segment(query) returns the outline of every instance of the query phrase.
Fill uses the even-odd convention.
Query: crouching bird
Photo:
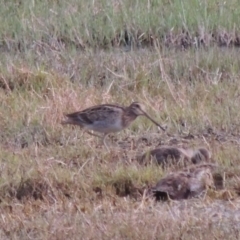
[[[207,161],[211,158],[211,156],[210,152],[206,149],[202,147],[200,148],[194,149],[188,148],[190,149],[184,149],[179,147],[167,146],[162,146],[162,147],[150,150],[143,154],[142,156],[138,157],[138,163],[146,165],[152,162],[162,166],[163,168],[167,166],[174,165],[179,163],[182,161],[184,165],[186,165],[190,163],[197,164]]]

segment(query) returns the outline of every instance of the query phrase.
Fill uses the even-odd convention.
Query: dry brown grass
[[[120,0],[104,1],[59,0],[55,1],[3,1],[0,10],[0,195],[0,239],[191,239],[240,239],[240,203],[239,150],[240,128],[239,122],[240,84],[240,56],[237,48],[226,48],[239,46],[239,5],[237,1],[140,1]],[[162,145],[171,145],[192,148],[202,146],[210,150],[213,156],[211,161],[220,165],[215,173],[215,180],[224,180],[223,189],[209,189],[203,197],[180,201],[156,202],[144,193],[170,172],[181,170],[181,166],[171,166],[165,169],[151,164],[144,166],[137,162],[137,158],[148,150]],[[146,105],[147,112],[168,129],[165,134],[144,118],[139,118],[126,130],[107,139],[112,149],[108,153],[97,138],[83,133],[79,128],[71,126],[64,127],[60,124],[64,114],[102,103],[115,103],[128,105],[133,101],[138,101]]]
[[[127,53],[113,52],[84,53],[71,56],[74,67],[69,62],[61,63],[54,59],[50,66],[41,69],[25,61],[20,64],[14,61],[7,63],[1,76],[0,137],[0,170],[1,174],[0,189],[1,212],[0,235],[1,239],[26,239],[30,238],[41,239],[94,239],[98,238],[107,239],[239,239],[239,198],[240,192],[239,163],[239,74],[235,64],[239,59],[239,55],[232,50],[216,49],[212,52],[178,52],[170,51],[162,52],[145,50]],[[164,170],[154,165],[142,166],[136,161],[137,157],[147,150],[162,145],[177,145],[183,147],[191,147],[204,146],[212,151],[213,157],[211,161],[219,164],[218,172],[224,177],[224,190],[209,190],[204,198],[179,201],[157,202],[144,196],[144,189],[151,187],[162,177],[173,171],[180,170],[176,165]],[[105,102],[127,104],[135,100],[145,103],[147,111],[160,122],[168,127],[166,133],[161,132],[146,119],[140,118],[128,129],[107,139],[112,148],[108,153],[97,138],[84,134],[78,127],[63,127],[60,123],[64,113],[82,109],[89,106]],[[46,54],[46,61],[51,58]],[[223,61],[227,64],[221,68]]]

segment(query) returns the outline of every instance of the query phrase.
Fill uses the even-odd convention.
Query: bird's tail
[[[64,118],[61,122],[61,124],[65,125],[66,124],[74,124],[74,122],[75,124],[74,119],[70,118],[67,114],[64,114]]]

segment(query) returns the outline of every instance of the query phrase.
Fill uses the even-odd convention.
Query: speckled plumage
[[[208,150],[204,148],[192,149],[185,149],[177,147],[171,146],[164,146],[148,151],[140,157],[139,158],[139,163],[144,164],[146,164],[145,165],[149,163],[151,159],[156,163],[162,166],[163,167],[174,164],[178,164],[182,159],[184,164],[188,163],[192,163],[197,164],[209,160],[211,156]]]
[[[161,199],[165,199],[168,197],[175,200],[185,199],[197,196],[209,187],[214,187],[214,181],[212,173],[213,169],[217,166],[210,164],[203,164],[201,165],[197,165],[179,172],[171,173],[165,177],[160,180],[151,190],[157,200]]]
[[[70,124],[77,125],[87,130],[91,130],[97,132],[103,133],[103,141],[105,146],[107,147],[105,140],[108,134],[113,132],[117,132],[122,130],[130,125],[138,116],[143,115],[150,119],[154,123],[163,130],[165,130],[145,112],[143,106],[137,102],[133,102],[130,106],[126,107],[110,104],[104,104],[91,107],[84,110],[65,115],[67,119],[61,123],[66,124]],[[89,133],[91,134],[96,136],[95,134]]]

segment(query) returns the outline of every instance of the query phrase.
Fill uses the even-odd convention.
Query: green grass
[[[98,48],[122,45],[143,46],[150,43],[155,37],[163,43],[188,46],[190,43],[195,45],[196,39],[208,46],[212,42],[211,37],[219,42],[219,44],[228,45],[232,39],[231,44],[238,44],[237,35],[240,26],[238,17],[240,12],[237,0],[225,1],[204,1],[200,0],[176,1],[168,1],[164,0],[158,1],[128,1],[124,0],[120,1],[78,1],[74,0],[66,1],[61,0],[59,1],[46,1],[42,2],[26,1],[22,2],[10,1],[4,1],[0,13],[0,19],[1,23],[0,32],[0,38],[3,46],[7,49],[12,49],[25,51],[33,46],[55,48],[53,49],[58,50],[66,46],[70,48],[76,47],[85,49],[89,47]],[[179,43],[183,40],[185,43]]]
[[[207,239],[211,238],[239,239],[238,213],[240,188],[239,174],[239,136],[240,60],[238,48],[220,46],[236,46],[239,29],[239,5],[237,1],[124,1],[53,1],[4,1],[0,9],[0,171],[0,239],[97,239]],[[142,166],[137,161],[138,156],[155,147],[175,144],[185,147],[195,147],[204,146],[211,150],[214,162],[219,164],[218,172],[225,177],[225,189],[208,192],[204,198],[181,201],[155,202],[144,197],[144,190],[156,184],[159,179],[179,167],[171,167],[164,170],[154,165]],[[159,130],[144,117],[140,117],[127,129],[106,139],[112,151],[107,152],[99,139],[82,132],[80,128],[60,125],[64,114],[102,103],[116,103],[128,106],[132,101],[142,102],[151,116],[167,128],[166,134]]]

